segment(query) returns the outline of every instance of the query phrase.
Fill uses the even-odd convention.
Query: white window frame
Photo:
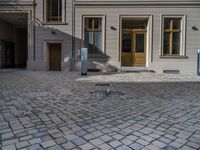
[[[62,1],[62,20],[60,21],[48,21],[47,18],[47,0],[43,0],[43,6],[44,4],[43,9],[44,7],[43,14],[44,14],[43,19],[45,23],[53,23],[51,24],[58,23],[65,23],[66,21],[66,5],[65,7],[66,3],[66,0],[62,0],[61,3]]]
[[[84,47],[85,33],[85,18],[102,18],[102,54],[93,54],[89,53],[91,54],[88,53],[89,57],[97,57],[101,55],[106,53],[105,48],[105,30],[106,26],[105,19],[106,21],[105,17],[106,19],[105,15],[98,15],[100,14],[94,15],[95,14],[91,15],[82,15],[82,23],[81,27],[82,33],[82,37],[83,41],[81,45],[83,45],[80,47]]]
[[[160,46],[161,50],[160,52],[160,56],[161,56],[165,57],[166,55],[164,55],[164,46],[163,41],[164,43],[163,39],[164,41],[164,19],[167,18],[181,18],[181,31],[180,35],[181,33],[180,37],[181,35],[180,44],[180,54],[177,56],[176,54],[177,58],[178,56],[182,57],[180,56],[186,56],[186,49],[185,51],[186,45],[186,15],[184,14],[162,14],[161,17],[161,23],[160,25],[161,29]],[[175,55],[168,55],[166,56],[168,57],[172,57]]]

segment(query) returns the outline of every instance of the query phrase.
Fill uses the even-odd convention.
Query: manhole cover
[[[120,97],[125,95],[125,93],[121,91],[116,91],[108,89],[104,90],[96,90],[91,92],[92,95],[96,97],[106,98],[111,97]]]

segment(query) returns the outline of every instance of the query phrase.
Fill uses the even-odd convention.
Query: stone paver
[[[46,148],[56,145],[56,144],[53,140],[49,140],[49,141],[42,142],[41,145],[45,148]]]
[[[92,144],[88,143],[85,144],[80,146],[81,149],[84,150],[90,150],[94,148],[94,146]]]
[[[87,77],[82,77],[76,72],[34,72],[22,70],[0,70],[0,148],[12,150],[18,149],[31,150],[43,149],[52,150],[56,149],[73,150],[110,150],[114,149],[119,150],[140,149],[147,150],[157,149],[170,150],[200,150],[200,78],[196,76],[182,75],[173,75],[146,73],[124,73],[106,74],[98,75],[94,73]],[[111,91],[107,96],[105,91]]]
[[[67,143],[63,143],[61,146],[65,149],[71,149],[75,147],[77,147],[71,142],[65,142]]]

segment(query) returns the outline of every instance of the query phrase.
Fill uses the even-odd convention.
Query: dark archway
[[[17,68],[26,67],[27,62],[28,40],[28,34],[27,30],[28,26],[27,24],[28,20],[27,18],[28,18],[26,13],[0,13],[0,27],[1,25],[0,32],[0,68]]]

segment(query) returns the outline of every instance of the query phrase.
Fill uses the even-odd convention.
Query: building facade
[[[8,62],[0,61],[0,66],[13,66],[11,62],[14,62],[14,66],[27,66],[27,70],[60,70],[71,69],[80,70],[80,49],[84,47],[88,47],[88,65],[89,69],[103,71],[132,70],[153,70],[160,73],[170,71],[176,71],[182,73],[190,73],[195,74],[197,69],[197,49],[200,48],[200,0],[176,0],[172,1],[168,0],[126,0],[128,1],[116,0],[103,1],[97,0],[13,0],[9,1],[0,1],[0,23],[7,27],[12,26],[8,29],[0,30],[0,40],[8,47],[14,47],[14,55],[9,54],[0,54],[4,60],[12,59]],[[20,35],[22,28],[28,37]],[[9,40],[5,31],[11,35]],[[21,43],[28,43],[21,47]],[[0,49],[7,49],[5,45]],[[5,42],[10,42],[10,44],[5,44]],[[1,65],[6,63],[9,65]]]
[[[11,66],[17,66],[17,58],[20,60],[23,59],[25,60],[21,66],[25,66],[29,70],[53,71],[69,69],[71,65],[72,51],[72,0],[4,0],[0,0],[0,24],[1,22],[10,26],[10,29],[1,29],[4,31],[0,32],[0,39],[3,41],[8,41],[14,45],[14,54],[11,55],[14,56],[14,64],[10,65],[10,61],[6,62],[3,60],[13,59],[10,54],[5,54],[6,49],[7,50],[6,46],[2,45],[1,63],[1,67],[5,68]],[[23,39],[15,36],[15,29],[23,29],[25,34],[28,36]],[[21,50],[17,52],[17,45],[27,45],[23,49],[19,48]],[[20,53],[26,53],[26,55],[17,57]],[[9,39],[4,36],[9,34],[11,38]],[[22,35],[19,33],[20,37]]]

